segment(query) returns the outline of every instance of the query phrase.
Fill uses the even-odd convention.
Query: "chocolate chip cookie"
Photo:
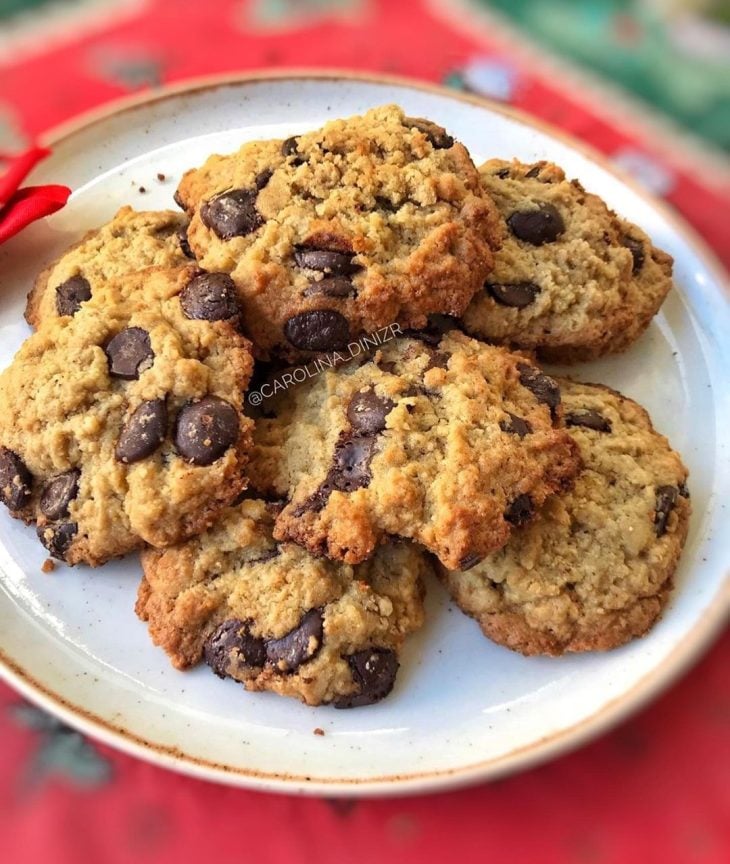
[[[236,319],[221,313],[220,291],[210,284],[217,274],[200,274],[195,266],[170,270],[155,268],[97,285],[93,298],[80,306],[75,315],[47,318],[21,348],[10,366],[0,377],[0,499],[15,516],[37,524],[38,535],[51,554],[72,564],[83,562],[96,565],[146,543],[162,547],[203,530],[245,487],[244,469],[250,445],[251,421],[242,414],[243,393],[253,365],[248,341],[238,332]],[[218,282],[230,278],[218,273]]]
[[[244,500],[239,506],[226,510],[214,527],[201,536],[170,549],[145,551],[142,555],[144,574],[136,607],[137,615],[147,622],[154,642],[164,648],[176,668],[184,669],[204,659],[217,675],[237,679],[250,691],[268,690],[312,704],[333,703],[338,709],[372,704],[389,695],[399,666],[398,654],[406,636],[423,623],[423,576],[430,568],[423,553],[405,543],[384,544],[370,560],[356,567],[313,557],[293,543],[277,543],[272,536],[275,508],[260,500]]]
[[[443,572],[443,580],[460,608],[476,619],[487,637],[523,654],[544,654],[611,649],[645,633],[660,616],[672,589],[672,578],[687,534],[690,508],[686,469],[665,438],[654,430],[646,411],[634,402],[605,387],[561,380],[565,422],[581,453],[585,466],[572,491],[550,498],[531,524],[514,532],[507,545],[468,571]]]
[[[482,286],[492,266],[492,250],[502,238],[497,213],[465,148],[438,126],[423,119],[406,117],[397,106],[384,106],[357,117],[329,122],[320,130],[281,141],[260,141],[247,144],[231,156],[211,156],[201,168],[187,172],[177,190],[177,200],[192,219],[186,236],[202,267],[231,274],[238,288],[245,324],[260,356],[300,360],[321,352],[341,350],[358,337],[397,322],[404,327],[423,327],[429,313],[462,314],[473,294]]]
[[[562,414],[559,389],[555,382],[524,358],[451,331],[432,345],[418,339],[396,339],[385,344],[369,359],[358,358],[336,371],[326,369],[299,387],[290,388],[270,400],[269,416],[257,422],[251,472],[254,486],[288,501],[275,526],[276,539],[296,541],[312,552],[353,563],[364,561],[389,534],[413,539],[437,555],[444,564],[453,568],[473,564],[506,542],[513,528],[530,521],[547,496],[569,485],[580,463],[570,434],[556,426]]]
[[[597,196],[587,193],[577,180],[568,181],[560,168],[546,161],[529,164],[492,159],[479,168],[485,188],[496,203],[504,221],[505,241],[495,256],[495,267],[463,316],[464,330],[482,339],[537,350],[542,359],[559,362],[575,362],[626,349],[643,333],[672,285],[672,257],[654,247],[642,229],[616,216]]]
[[[39,275],[28,297],[25,315],[27,322],[36,328],[44,318],[72,315],[81,305],[89,300],[97,287],[110,279],[118,279],[136,271],[155,266],[171,268],[189,263],[192,257],[184,232],[186,220],[181,214],[171,211],[154,211],[138,212],[127,206],[120,209],[109,223],[90,232]]]

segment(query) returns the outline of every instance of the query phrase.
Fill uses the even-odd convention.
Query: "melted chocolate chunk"
[[[41,493],[40,506],[41,511],[48,519],[57,520],[69,516],[69,504],[77,497],[80,475],[79,469],[73,469],[53,478],[46,483]]]
[[[157,399],[141,403],[128,419],[123,427],[115,449],[115,456],[117,460],[125,464],[135,463],[153,454],[165,439],[167,430],[167,411],[165,399]]]
[[[556,382],[536,368],[530,365],[521,363],[517,366],[520,382],[524,387],[532,392],[538,401],[549,406],[553,419],[555,419],[557,409],[561,400],[560,390]]]
[[[320,280],[311,282],[304,292],[304,297],[317,296],[322,296],[338,298],[350,297],[355,295],[355,288],[352,282],[349,278],[342,276],[331,276]]]
[[[501,430],[510,434],[515,434],[522,438],[533,431],[530,423],[522,418],[507,411],[508,419],[500,421],[499,425]]]
[[[485,287],[490,296],[498,303],[505,306],[513,308],[524,308],[533,303],[540,291],[540,287],[531,282],[518,282],[514,283],[487,283]]]
[[[643,241],[632,238],[628,235],[623,235],[621,242],[624,247],[628,248],[632,255],[633,261],[632,272],[635,276],[641,270],[645,261],[645,251]]]
[[[368,435],[351,438],[344,438],[339,441],[335,448],[332,467],[328,475],[327,484],[331,485],[333,490],[348,492],[367,487],[371,479],[370,463],[376,451],[377,437]]]
[[[399,666],[397,655],[393,650],[380,648],[371,648],[354,653],[346,657],[352,673],[353,681],[359,689],[351,695],[339,697],[334,703],[334,707],[342,709],[360,707],[376,703],[384,698],[392,691]]]
[[[239,422],[237,412],[231,404],[216,396],[207,396],[200,400],[189,404],[182,408],[178,416],[175,431],[175,444],[178,451],[185,459],[195,465],[204,466],[210,465],[223,455],[238,440],[239,430]]]
[[[149,334],[144,329],[137,327],[130,327],[121,331],[112,338],[106,347],[105,352],[108,360],[110,376],[129,380],[139,379],[140,374],[151,366],[155,356],[151,346]]]
[[[657,537],[662,537],[666,532],[669,518],[676,505],[679,492],[678,487],[667,485],[656,488],[656,495],[655,518],[655,532]]]
[[[222,240],[229,240],[238,236],[247,236],[263,225],[264,221],[255,206],[258,190],[236,189],[223,193],[211,199],[202,206],[200,210],[201,221],[209,228]]]
[[[268,640],[266,644],[266,660],[282,672],[293,672],[300,666],[314,658],[322,647],[323,637],[323,619],[321,609],[311,609],[303,617],[298,626],[281,638]]]
[[[540,246],[546,243],[553,242],[565,231],[564,221],[560,213],[551,203],[540,203],[538,208],[522,211],[517,211],[508,216],[507,223],[511,231],[517,238],[536,246]]]
[[[379,396],[370,388],[364,391],[356,393],[351,399],[347,409],[347,417],[353,431],[360,434],[373,435],[383,430],[386,425],[386,417],[395,406],[394,402],[387,398]]]
[[[221,623],[205,642],[204,649],[204,659],[219,678],[226,678],[229,664],[232,660],[239,665],[255,668],[263,667],[266,660],[266,646],[264,641],[250,634],[250,622],[237,619],[230,619]]]
[[[187,226],[182,226],[179,230],[177,235],[181,250],[186,257],[192,260],[196,260],[193,252],[190,246],[187,233]]]
[[[274,171],[271,169],[265,169],[257,174],[254,181],[254,184],[257,190],[260,191],[268,184],[273,175]]]
[[[410,128],[416,128],[426,136],[434,149],[447,149],[453,146],[454,142],[453,136],[448,135],[445,129],[437,124],[424,118],[419,118],[405,117],[404,124]]]
[[[579,411],[566,413],[565,418],[566,425],[570,427],[584,427],[596,431],[607,433],[612,432],[612,425],[610,420],[597,411],[590,409],[584,409]]]
[[[0,447],[0,499],[12,512],[22,509],[30,500],[32,492],[33,479],[31,474],[24,462],[17,454],[5,447]]]
[[[186,316],[191,319],[213,321],[228,320],[238,318],[239,310],[235,283],[226,273],[209,273],[205,272],[193,277],[183,289],[180,295],[181,306]]]
[[[534,505],[529,495],[525,494],[520,494],[508,507],[504,514],[505,520],[516,527],[520,527],[528,523],[534,514]]]
[[[535,164],[525,175],[526,178],[533,179],[537,178],[539,176],[541,168],[541,164]]]
[[[353,253],[340,251],[300,247],[294,251],[294,258],[298,267],[325,273],[334,276],[347,276],[352,275],[361,269],[360,265],[353,262]]]
[[[348,321],[342,314],[334,310],[322,309],[299,313],[286,321],[284,328],[284,332],[287,339],[293,346],[301,350],[316,351],[340,350],[346,347],[350,337]]]
[[[77,275],[67,280],[56,288],[56,307],[59,316],[74,316],[79,310],[82,303],[90,300],[92,295],[90,283],[84,277]]]
[[[67,522],[58,524],[51,524],[43,526],[38,526],[36,533],[41,542],[52,556],[60,560],[65,560],[65,555],[78,531],[78,526],[74,523]]]

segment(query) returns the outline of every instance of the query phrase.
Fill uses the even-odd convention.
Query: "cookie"
[[[532,524],[514,532],[506,546],[466,572],[442,572],[444,582],[459,606],[478,621],[486,637],[521,653],[558,655],[563,653],[612,649],[646,633],[659,617],[670,595],[673,575],[686,538],[691,507],[686,485],[687,471],[664,437],[655,431],[646,412],[633,401],[605,387],[560,380],[566,424],[581,453],[585,466],[572,491],[550,498]]]
[[[277,543],[272,536],[275,509],[260,500],[244,500],[239,506],[228,509],[208,532],[183,544],[163,550],[147,550],[142,555],[144,573],[135,610],[147,622],[153,641],[167,652],[173,664],[182,670],[204,659],[217,675],[238,680],[250,691],[266,690],[298,698],[310,705],[333,703],[338,709],[372,704],[389,695],[399,666],[398,655],[405,637],[423,624],[423,576],[431,569],[423,554],[405,543],[383,545],[372,559],[356,567],[313,557],[293,543]]]
[[[38,535],[51,554],[72,564],[82,562],[97,565],[147,543],[156,547],[171,544],[205,529],[245,486],[244,470],[250,446],[251,421],[242,414],[243,393],[252,368],[250,345],[237,329],[235,319],[207,320],[186,310],[215,295],[209,284],[216,274],[200,275],[194,266],[174,270],[152,269],[99,285],[92,298],[72,316],[49,318],[25,343],[0,379],[0,499],[15,516],[37,524]]]
[[[25,318],[35,328],[46,318],[70,315],[91,298],[96,288],[110,279],[117,279],[152,266],[171,268],[189,263],[192,254],[187,246],[184,231],[186,220],[184,216],[172,211],[156,211],[138,212],[127,206],[120,209],[109,223],[88,233],[81,241],[73,246],[39,275],[28,297]]]
[[[397,106],[384,106],[357,117],[329,122],[320,130],[282,141],[259,141],[246,144],[235,155],[211,156],[201,168],[187,172],[175,197],[191,218],[187,236],[197,259],[205,269],[230,273],[238,288],[248,334],[262,359],[274,356],[295,361],[329,351],[341,350],[359,337],[395,323],[405,327],[423,327],[429,313],[461,314],[492,268],[492,250],[502,238],[497,213],[465,148],[438,126],[419,118],[407,118]]]
[[[543,360],[558,362],[587,360],[626,349],[643,333],[672,285],[672,257],[654,247],[642,229],[616,216],[597,196],[587,193],[577,180],[568,181],[560,168],[546,161],[529,164],[492,159],[479,168],[485,188],[496,203],[504,220],[505,238],[501,249],[495,255],[495,267],[463,316],[463,327],[471,335],[494,342],[536,350]]]
[[[390,534],[420,542],[451,568],[474,563],[506,542],[513,528],[530,520],[547,496],[569,485],[580,464],[571,435],[556,426],[562,412],[557,384],[526,359],[451,331],[432,345],[418,339],[396,339],[383,344],[372,358],[359,358],[336,370],[324,368],[300,386],[288,388],[269,401],[271,407],[257,423],[251,470],[252,483],[258,488],[288,501],[275,526],[276,539],[295,541],[312,552],[355,564],[366,559]]]

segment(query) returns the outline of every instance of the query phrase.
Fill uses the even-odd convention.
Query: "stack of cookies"
[[[204,661],[220,676],[316,704],[352,707],[376,703],[393,689],[404,639],[424,623],[424,583],[434,572],[489,639],[528,655],[611,649],[647,632],[666,605],[690,516],[686,468],[640,406],[607,387],[548,376],[537,361],[575,362],[626,349],[643,333],[671,287],[672,261],[642,233],[552,164],[491,160],[477,170],[466,149],[438,125],[389,105],[291,139],[253,142],[185,174],[174,197],[184,213],[120,211],[111,222],[86,236],[40,275],[29,296],[26,317],[35,330],[0,379],[0,498],[13,516],[32,524],[53,558],[95,566],[139,549],[144,573],[135,609],[179,669]]]

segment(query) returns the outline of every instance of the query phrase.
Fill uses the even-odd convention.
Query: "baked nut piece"
[[[185,174],[175,197],[191,218],[187,238],[203,268],[231,273],[238,288],[248,334],[263,360],[273,354],[293,361],[345,347],[351,340],[396,322],[405,327],[423,327],[429,313],[461,314],[492,268],[492,249],[502,239],[498,215],[465,148],[434,123],[406,117],[398,106],[383,106],[358,117],[328,122],[322,129],[283,141],[254,141],[230,156],[211,156],[202,167]]]
[[[687,534],[690,509],[686,468],[663,436],[654,431],[647,413],[634,402],[605,387],[560,380],[566,422],[586,464],[572,491],[549,499],[532,524],[515,532],[506,546],[466,572],[443,572],[443,580],[459,606],[478,621],[486,637],[525,654],[543,654],[612,649],[646,633],[662,612],[672,588],[672,578]]]
[[[277,539],[295,541],[315,553],[354,563],[365,560],[389,534],[419,541],[451,568],[472,564],[507,541],[513,527],[526,523],[547,496],[569,485],[580,463],[570,434],[554,426],[561,415],[558,385],[525,359],[451,331],[433,346],[417,339],[397,339],[384,344],[370,361],[356,360],[335,371],[327,370],[271,401],[274,417],[257,421],[251,471],[252,485],[289,502],[278,518],[274,532]]]
[[[153,641],[165,649],[176,668],[187,668],[203,658],[220,677],[232,677],[253,691],[268,690],[312,704],[332,703],[340,708],[368,705],[385,697],[392,690],[398,668],[398,653],[406,636],[423,623],[423,576],[430,568],[423,553],[402,542],[382,546],[371,560],[356,567],[315,558],[294,544],[277,544],[272,536],[275,508],[259,500],[244,500],[238,507],[228,509],[210,531],[183,544],[163,550],[147,550],[142,555],[144,574],[136,607],[137,614],[148,623]]]
[[[0,380],[0,498],[14,516],[37,523],[38,535],[51,554],[72,564],[82,562],[97,565],[146,543],[162,547],[204,530],[223,507],[229,505],[245,485],[244,470],[250,447],[251,421],[242,414],[243,393],[253,365],[248,342],[238,331],[233,320],[205,320],[198,315],[201,289],[211,311],[215,274],[198,275],[196,267],[175,270],[153,269],[99,286],[92,300],[82,305],[75,315],[49,319],[26,341]]]
[[[122,207],[109,223],[88,233],[81,241],[73,246],[39,275],[28,297],[25,316],[29,324],[36,328],[44,318],[73,314],[81,304],[88,301],[98,286],[111,279],[124,277],[131,273],[153,266],[171,268],[189,263],[192,254],[187,246],[184,231],[186,220],[183,215],[172,211],[134,211],[130,206]]]
[[[672,257],[654,247],[642,229],[617,217],[597,196],[587,193],[576,180],[568,181],[560,168],[548,162],[525,164],[492,159],[479,168],[484,185],[502,213],[506,236],[500,251],[495,254],[495,267],[463,316],[463,328],[472,335],[491,341],[539,351],[541,359],[558,362],[585,360],[625,349],[643,333],[672,285]]]

